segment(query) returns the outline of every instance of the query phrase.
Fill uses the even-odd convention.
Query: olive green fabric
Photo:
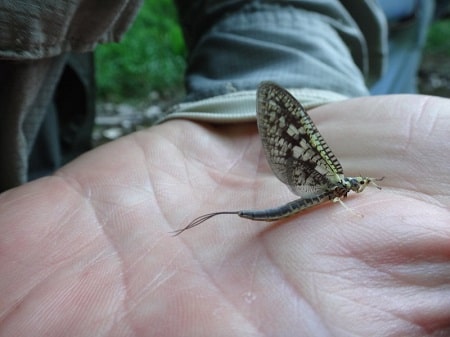
[[[114,0],[104,1],[82,0],[55,0],[35,1],[15,0],[13,1],[1,1],[0,6],[0,59],[25,60],[34,60],[57,56],[67,52],[84,52],[91,51],[98,43],[118,41],[131,24],[143,0]]]
[[[113,0],[107,1],[75,0],[22,1],[4,1],[0,3],[0,81],[0,154],[2,159],[0,165],[0,192],[23,183],[31,179],[50,173],[89,148],[93,119],[95,114],[94,103],[95,90],[92,51],[98,43],[118,41],[131,24],[143,0]]]

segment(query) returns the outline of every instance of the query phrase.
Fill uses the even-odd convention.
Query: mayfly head
[[[381,187],[376,184],[375,181],[380,181],[384,179],[384,177],[380,178],[362,177],[345,177],[342,182],[343,185],[349,190],[351,190],[357,193],[361,192],[370,184],[374,185],[376,188],[381,189]]]

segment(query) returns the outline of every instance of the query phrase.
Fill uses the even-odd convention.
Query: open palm
[[[218,216],[175,237],[170,232],[183,227],[197,216],[216,211],[263,208],[277,206],[296,198],[272,174],[263,154],[255,123],[220,126],[204,125],[184,120],[172,121],[132,135],[91,151],[60,170],[54,176],[33,182],[2,194],[0,198],[0,336],[365,336],[402,335],[413,336],[450,334],[450,132],[450,104],[449,100],[420,96],[387,96],[356,99],[320,107],[309,113],[342,164],[346,175],[385,176],[381,191],[369,187],[360,195],[351,194],[345,201],[350,210],[333,203],[322,205],[285,220],[272,223],[248,221],[235,215]]]

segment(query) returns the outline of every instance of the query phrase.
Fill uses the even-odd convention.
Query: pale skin
[[[264,158],[255,123],[215,126],[183,120],[175,120],[123,138],[84,155],[60,170],[53,176],[23,185],[0,195],[0,336],[368,336],[442,336],[450,333],[450,100],[420,96],[386,96],[354,99],[314,109],[309,113],[349,176],[387,177],[379,184],[383,190],[369,187],[361,194],[350,194],[345,202],[349,210],[336,203],[328,203],[280,222],[256,222],[229,215],[218,216],[175,237],[170,232],[183,227],[197,216],[216,211],[272,207],[296,198],[271,172]]]

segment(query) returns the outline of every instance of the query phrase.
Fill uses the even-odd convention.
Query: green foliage
[[[152,90],[162,91],[181,88],[182,84],[185,66],[185,48],[181,30],[178,24],[176,11],[171,0],[145,0],[143,5],[133,25],[120,43],[113,43],[99,46],[96,51],[96,64],[98,95],[99,99],[117,102],[144,100]]]
[[[133,25],[120,43],[101,45],[96,51],[96,62],[98,95],[99,99],[115,102],[134,101],[144,101],[152,91],[167,92],[178,90],[182,87],[185,65],[185,59],[186,53],[182,33],[177,20],[177,15],[172,0],[145,0],[143,5]],[[425,53],[450,55],[450,23],[448,19],[434,23],[429,31]]]
[[[426,48],[426,52],[433,53],[444,53],[450,56],[450,38],[449,40],[450,32],[450,19],[445,20],[437,21],[429,29]]]

